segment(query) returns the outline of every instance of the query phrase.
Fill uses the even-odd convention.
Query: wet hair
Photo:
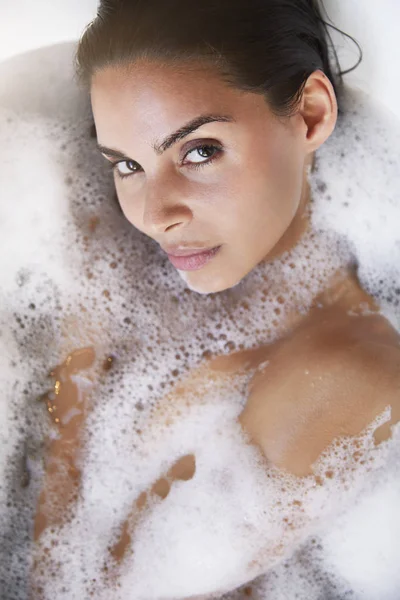
[[[143,59],[180,66],[185,62],[187,68],[201,64],[214,67],[227,84],[239,89],[264,95],[273,111],[280,115],[288,115],[294,111],[310,74],[316,70],[322,70],[333,84],[336,94],[340,96],[342,76],[329,29],[337,29],[323,18],[324,9],[319,0],[196,0],[100,0],[96,18],[86,28],[80,40],[76,53],[76,71],[80,81],[89,85],[94,72],[107,66],[123,66]]]

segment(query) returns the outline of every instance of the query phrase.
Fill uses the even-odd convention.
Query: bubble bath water
[[[266,467],[256,450],[248,444],[235,419],[244,405],[250,373],[197,380],[176,403],[168,395],[173,387],[210,354],[225,354],[271,342],[282,333],[285,318],[296,307],[306,312],[313,298],[339,268],[355,263],[362,286],[379,301],[383,314],[400,330],[400,212],[400,124],[361,94],[348,91],[343,115],[333,136],[318,153],[315,170],[310,174],[312,193],[312,227],[295,249],[267,265],[260,265],[237,286],[220,294],[205,296],[191,292],[155,244],[133,229],[118,209],[111,178],[95,148],[89,106],[73,83],[70,69],[71,47],[61,46],[3,64],[0,78],[25,82],[0,96],[1,181],[0,238],[3,260],[0,289],[1,399],[0,410],[0,530],[2,536],[0,570],[1,598],[28,599],[32,564],[32,525],[43,473],[44,440],[57,436],[41,399],[53,387],[49,372],[77,348],[95,348],[96,363],[70,377],[92,400],[84,440],[81,492],[68,521],[45,531],[41,539],[42,588],[44,598],[88,598],[151,600],[188,598],[327,599],[397,600],[400,588],[396,557],[400,549],[399,428],[393,428],[392,439],[375,449],[372,424],[357,440],[340,438],[317,463],[314,476],[298,479]],[[150,498],[136,525],[133,549],[121,568],[118,588],[103,572],[108,548],[117,542],[120,525],[144,490],[168,478],[168,490]],[[187,479],[174,478],[172,467],[183,456],[196,458]],[[47,560],[45,548],[51,548],[51,561]],[[391,416],[384,412],[379,424]],[[280,284],[289,281],[286,293]]]

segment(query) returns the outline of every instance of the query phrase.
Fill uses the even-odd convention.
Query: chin
[[[227,277],[219,276],[220,277],[212,276],[207,276],[203,273],[200,277],[200,271],[183,271],[177,270],[179,274],[190,290],[200,294],[209,294],[221,292],[234,287],[239,284],[242,278],[229,280]]]

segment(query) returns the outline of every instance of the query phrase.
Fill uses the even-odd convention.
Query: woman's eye
[[[220,147],[210,144],[204,144],[193,149],[188,152],[185,156],[185,163],[188,162],[194,165],[200,166],[202,164],[208,163],[212,162],[221,151]],[[189,161],[187,161],[187,157],[191,157]]]
[[[137,172],[141,169],[140,165],[136,162],[132,160],[127,161],[122,161],[114,163],[113,168],[116,172],[119,177],[122,178],[127,177]]]
[[[209,164],[222,153],[222,149],[218,146],[211,144],[203,144],[188,151],[184,158],[184,164],[188,164],[193,168],[199,168],[205,164]],[[133,160],[124,160],[112,164],[112,168],[120,179],[124,179],[142,171],[141,165]]]

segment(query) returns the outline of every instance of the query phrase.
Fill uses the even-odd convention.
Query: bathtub
[[[87,105],[87,99],[77,97],[76,93],[68,94],[68,81],[71,76],[71,46],[78,38],[86,24],[93,18],[96,12],[97,0],[25,0],[14,0],[0,14],[0,104],[19,103],[26,109],[37,110],[43,115],[57,110],[74,112],[81,109],[76,103]],[[400,81],[396,74],[399,70],[400,50],[397,41],[397,25],[400,21],[400,0],[381,0],[378,7],[375,0],[324,0],[328,14],[336,25],[356,38],[364,50],[364,59],[359,69],[345,76],[349,86],[358,87],[380,101],[400,119],[400,105],[398,101],[400,90]],[[60,102],[56,108],[53,101],[46,102],[48,91],[30,65],[46,63],[57,75],[52,84],[52,98],[55,93],[54,86],[60,86]],[[337,46],[343,69],[349,68],[358,60],[357,48],[349,41],[334,33],[333,38]],[[41,90],[36,95],[36,105],[33,105],[27,93],[29,89]],[[62,50],[56,53],[57,67],[55,71],[55,61],[52,57],[51,47],[57,45]]]

